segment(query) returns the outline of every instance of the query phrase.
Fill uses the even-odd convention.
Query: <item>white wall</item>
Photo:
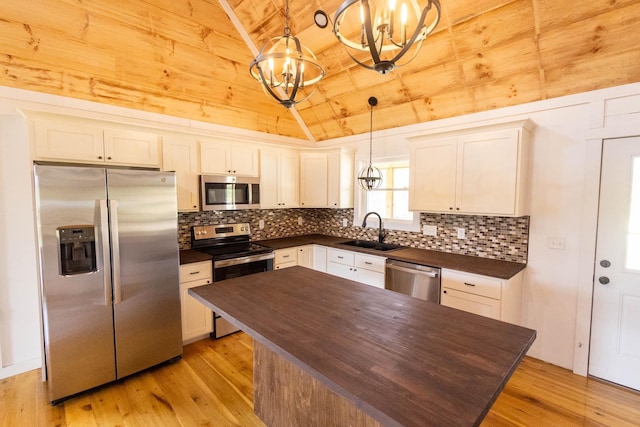
[[[31,163],[27,141],[27,123],[14,112],[13,116],[0,115],[0,379],[39,367],[41,358],[39,305],[31,173]]]
[[[525,273],[523,296],[523,325],[536,329],[539,335],[528,355],[586,374],[587,361],[597,209],[598,175],[600,158],[599,141],[608,137],[640,134],[640,121],[634,116],[633,125],[624,124],[631,120],[625,111],[640,103],[640,83],[512,107],[374,133],[374,150],[396,152],[389,147],[403,138],[527,118],[536,124],[532,139],[529,195],[531,219],[529,261]],[[26,128],[14,128],[9,132],[3,131],[0,138],[0,230],[3,234],[0,245],[0,341],[3,369],[0,376],[27,368],[39,354],[38,308],[31,194],[31,172],[26,144]],[[119,114],[118,121],[124,121],[129,110],[44,95],[43,109],[56,112],[56,106],[93,111],[94,118],[106,110],[112,115]],[[20,99],[29,101],[31,108],[38,109],[39,93],[0,88],[0,112],[10,110],[12,106],[25,104]],[[167,121],[173,131],[180,130],[182,121],[137,111],[136,121],[145,120],[144,125],[167,129]],[[368,134],[322,142],[321,147],[348,144],[368,151]],[[564,251],[548,248],[548,237],[563,237],[567,243]],[[185,132],[193,132],[194,122],[189,122],[184,126]],[[274,142],[274,137],[265,137],[263,141]],[[20,231],[24,226],[27,231],[27,237]],[[20,134],[20,138],[6,136]]]

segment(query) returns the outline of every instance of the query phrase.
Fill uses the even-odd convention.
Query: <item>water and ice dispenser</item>
[[[95,272],[97,272],[95,238],[95,227],[92,225],[75,225],[71,226],[62,226],[57,228],[59,244],[60,268],[60,274],[65,276]]]

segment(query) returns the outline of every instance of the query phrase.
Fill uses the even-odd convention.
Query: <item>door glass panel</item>
[[[633,158],[632,171],[631,200],[630,206],[627,240],[626,257],[625,268],[629,270],[640,270],[640,157]]]

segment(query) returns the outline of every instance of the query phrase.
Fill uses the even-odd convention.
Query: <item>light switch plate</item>
[[[565,250],[566,246],[566,238],[562,236],[550,236],[548,239],[548,248],[558,250]]]
[[[433,225],[425,225],[427,224],[423,225],[423,235],[432,236],[437,236],[437,226]]]
[[[303,218],[300,216],[299,216],[297,221],[299,226],[303,225]]]
[[[343,218],[342,225],[344,227],[348,227],[348,220],[347,218]]]
[[[460,239],[465,239],[466,237],[465,228],[456,228],[457,234],[457,238]]]

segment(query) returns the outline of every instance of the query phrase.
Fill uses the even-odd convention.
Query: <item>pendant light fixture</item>
[[[345,0],[336,12],[333,24],[333,32],[339,41],[345,45],[348,53],[355,62],[364,67],[376,71],[381,74],[387,74],[395,68],[411,61],[417,54],[425,38],[433,32],[439,21],[441,13],[440,0]],[[329,20],[325,12],[317,10],[314,17],[316,24],[322,28],[320,24]],[[369,52],[370,57],[365,60],[357,59],[362,57],[359,52]],[[402,58],[407,59],[400,64]]]
[[[372,165],[372,145],[373,107],[377,105],[377,98],[371,96],[368,100],[370,107],[370,127],[369,150],[369,164],[360,171],[357,178],[360,187],[366,191],[370,191],[379,188],[382,182],[382,173],[378,168]]]
[[[297,37],[291,35],[289,24],[289,2],[286,0],[286,22],[283,36],[270,39],[263,46],[259,53],[250,64],[250,74],[261,83],[265,93],[276,99],[279,103],[288,108],[309,98],[315,90],[315,85],[324,77],[325,72],[310,49],[301,44]]]

